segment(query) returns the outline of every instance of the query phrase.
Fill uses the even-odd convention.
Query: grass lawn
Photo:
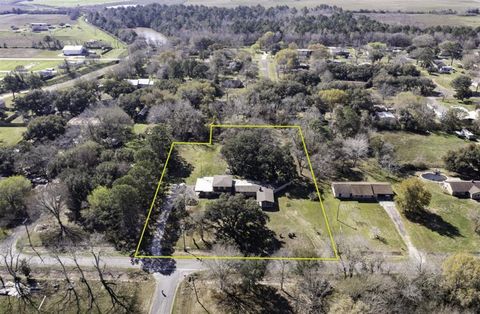
[[[141,134],[145,133],[148,128],[154,126],[147,124],[143,124],[135,123],[133,127],[133,132],[136,134]]]
[[[329,220],[330,225],[333,230],[334,237],[340,239],[345,242],[354,241],[357,243],[358,240],[370,250],[376,252],[380,251],[395,254],[406,254],[406,246],[397,231],[393,223],[385,211],[378,203],[374,202],[342,201],[338,200],[329,193],[324,196],[324,204]],[[382,240],[373,239],[372,232],[376,227]]]
[[[432,253],[447,252],[467,252],[480,253],[480,236],[474,232],[474,226],[471,220],[470,215],[474,212],[480,212],[480,203],[467,199],[459,199],[444,193],[440,186],[436,183],[426,182],[426,186],[432,194],[432,200],[429,207],[432,214],[425,216],[425,223],[416,223],[409,220],[404,217],[404,221],[407,230],[415,246],[424,251]]]
[[[461,139],[453,135],[441,134],[422,135],[405,132],[379,132],[378,136],[382,137],[384,141],[391,143],[395,147],[398,159],[402,163],[424,163],[430,167],[442,167],[443,165],[442,157],[450,150],[454,150],[459,149],[469,144],[469,142]]]
[[[179,153],[189,164],[193,166],[193,169],[190,175],[185,179],[185,183],[189,185],[195,184],[197,178],[207,176],[211,176],[225,173],[227,166],[226,162],[222,159],[220,153],[221,145],[215,144],[211,146],[207,145],[179,145],[175,147]]]
[[[26,127],[0,127],[0,146],[12,146],[16,144],[22,139],[22,135],[23,133],[26,129]]]

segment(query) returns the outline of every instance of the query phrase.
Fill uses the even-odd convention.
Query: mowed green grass
[[[475,212],[480,213],[480,203],[467,199],[459,199],[443,192],[440,186],[436,183],[426,182],[425,185],[432,194],[432,200],[429,206],[431,212],[441,217],[441,220],[433,226],[428,227],[423,224],[410,221],[404,217],[404,221],[407,231],[416,247],[421,250],[431,253],[436,253],[443,252],[447,253],[454,252],[465,252],[480,253],[480,235],[476,234],[474,230],[474,225],[470,217]],[[427,220],[430,222],[434,221],[433,215]]]
[[[12,146],[18,143],[22,138],[23,132],[25,132],[26,128],[27,127],[0,127],[0,146],[3,147],[8,146]]]
[[[320,1],[312,0],[260,0],[256,1],[252,0],[189,0],[184,4],[189,4],[213,6],[225,6],[230,7],[242,5],[260,5],[270,7],[280,5],[287,5],[293,7],[313,7],[322,4],[334,5],[346,9],[369,9],[400,10],[404,11],[413,10],[424,10],[445,9],[462,10],[473,7],[478,7],[478,3],[474,0],[455,1],[451,0],[426,0],[422,1],[414,0],[392,0],[380,2],[373,0],[324,0]]]
[[[456,150],[468,145],[468,142],[453,135],[438,133],[440,134],[422,135],[405,132],[379,132],[377,136],[379,136],[386,142],[392,144],[395,148],[398,159],[402,163],[424,163],[428,166],[433,167],[442,167],[443,165],[442,157],[450,150]]]
[[[370,250],[376,252],[385,252],[397,255],[406,254],[406,247],[401,237],[398,233],[393,223],[386,212],[378,203],[374,202],[342,201],[335,198],[329,191],[324,196],[323,202],[334,237],[338,239],[342,242],[347,242],[359,243],[364,246],[364,249]],[[373,232],[376,228],[379,232],[379,236],[384,239],[381,241],[373,238]]]
[[[224,174],[227,168],[227,164],[221,157],[220,150],[222,145],[215,144],[213,145],[179,145],[175,147],[182,158],[183,157],[193,168],[191,174],[185,179],[185,183],[189,185],[195,184],[197,178],[222,174]]]
[[[26,70],[31,71],[35,71],[42,70],[48,68],[54,68],[65,61],[59,60],[51,60],[53,61],[47,60],[48,61],[40,60],[35,61],[29,60],[2,60],[0,63],[0,71],[11,71],[20,66],[23,66]]]

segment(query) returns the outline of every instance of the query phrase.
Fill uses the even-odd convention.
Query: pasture
[[[431,27],[440,25],[457,26],[470,26],[475,27],[480,26],[480,18],[476,16],[442,15],[432,14],[413,14],[391,13],[382,14],[378,13],[372,13],[370,14],[361,14],[367,16],[378,21],[389,24],[410,25],[421,27]]]
[[[124,49],[125,45],[113,36],[99,29],[88,23],[81,17],[76,21],[72,21],[65,15],[71,27],[57,27],[48,31],[36,32],[32,32],[28,27],[28,23],[32,21],[45,22],[41,18],[34,15],[19,15],[23,18],[17,20],[16,26],[20,28],[17,32],[10,29],[11,23],[2,22],[3,27],[0,27],[0,46],[11,48],[31,48],[33,44],[42,40],[45,36],[49,35],[61,41],[65,45],[69,45],[82,44],[89,40],[100,40],[111,44],[112,48]],[[56,25],[61,19],[57,18],[55,23],[51,23]]]

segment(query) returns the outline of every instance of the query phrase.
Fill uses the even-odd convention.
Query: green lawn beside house
[[[403,215],[404,221],[407,231],[416,247],[421,250],[430,253],[473,252],[474,253],[480,253],[480,235],[476,234],[474,229],[474,225],[470,217],[475,212],[480,212],[480,203],[474,201],[469,199],[460,199],[445,193],[437,183],[425,182],[425,185],[432,194],[432,199],[429,208],[430,214],[426,215],[423,222],[414,222],[408,219]]]

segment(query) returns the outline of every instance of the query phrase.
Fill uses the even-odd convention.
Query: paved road
[[[206,266],[198,260],[176,260],[177,266],[175,272],[169,275],[164,275],[156,273],[154,276],[156,280],[155,299],[154,297],[150,311],[151,314],[166,314],[171,313],[175,299],[175,296],[179,285],[185,278],[188,275],[195,272],[206,269]]]
[[[398,232],[407,246],[409,256],[412,262],[416,264],[424,264],[426,261],[426,254],[418,250],[413,244],[410,237],[407,233],[400,214],[396,207],[395,202],[391,201],[382,201],[378,203],[385,209],[385,210],[394,224]]]

